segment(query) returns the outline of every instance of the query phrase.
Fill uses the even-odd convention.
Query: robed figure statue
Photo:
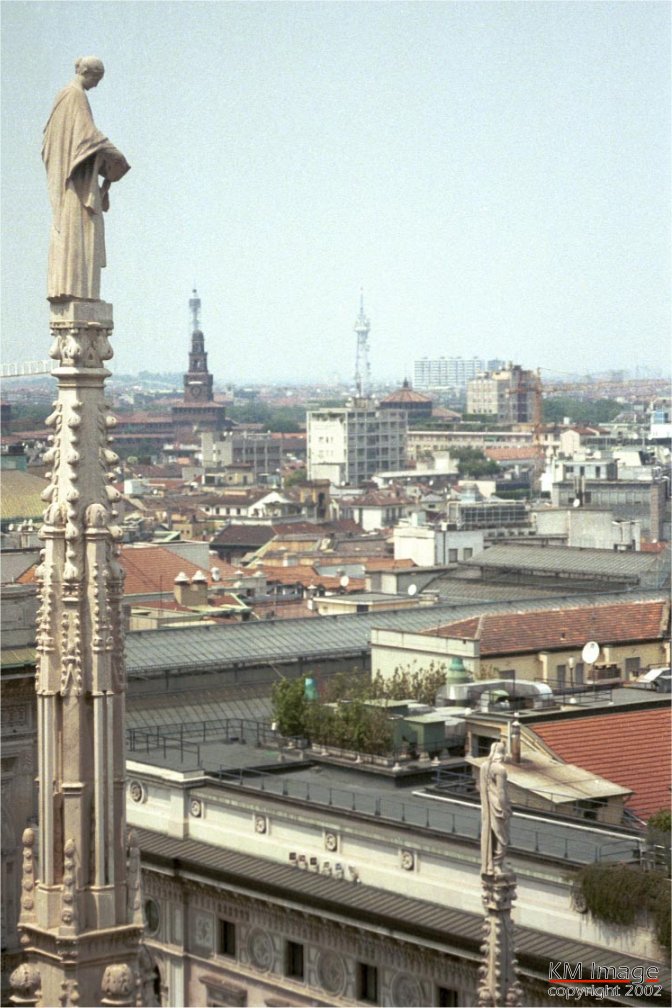
[[[481,765],[480,772],[481,818],[481,869],[483,874],[502,874],[504,859],[509,843],[511,808],[506,788],[507,782],[507,774],[503,763],[506,751],[503,742],[492,743],[490,754]]]
[[[98,85],[104,73],[103,63],[95,57],[84,57],[75,62],[76,76],[57,96],[44,132],[42,156],[47,172],[49,197],[52,209],[52,219],[48,271],[48,298],[53,301],[72,299],[100,300],[100,271],[106,264],[103,214],[109,207],[109,187],[130,169],[124,155],[95,127],[86,91]]]

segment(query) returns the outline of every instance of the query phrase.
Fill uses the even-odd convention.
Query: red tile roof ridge
[[[606,708],[597,714],[554,720],[528,726],[556,758],[584,768],[634,792],[628,803],[644,819],[662,808],[670,808],[670,758],[672,754],[672,737],[670,733],[671,707],[666,706],[623,711],[617,708]]]
[[[512,654],[535,650],[583,646],[588,639],[596,639],[603,645],[632,640],[654,640],[665,636],[670,616],[670,604],[663,599],[651,600],[643,599],[596,606],[590,604],[517,612],[505,610],[482,613],[477,622],[478,638],[470,626],[476,618],[463,620],[422,631],[424,635],[430,636],[480,639],[481,643],[480,655]]]

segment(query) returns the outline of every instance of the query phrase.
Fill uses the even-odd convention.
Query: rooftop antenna
[[[360,311],[355,323],[354,331],[357,337],[355,378],[356,396],[360,398],[367,396],[370,386],[371,373],[368,352],[368,337],[370,329],[370,323],[364,312],[363,289],[360,289]]]

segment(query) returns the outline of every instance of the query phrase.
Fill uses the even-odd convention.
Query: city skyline
[[[100,296],[115,304],[114,372],[183,370],[190,338],[189,296],[194,285],[199,291],[210,369],[219,383],[351,380],[355,369],[355,320],[363,287],[374,383],[412,377],[414,361],[426,356],[501,357],[560,374],[635,368],[666,371],[669,324],[669,7],[657,4],[496,4],[37,3],[3,5],[3,358],[7,363],[44,358],[48,349],[46,274],[48,199],[38,147],[53,96],[72,76],[75,57],[93,52],[105,60],[106,77],[90,96],[96,124],[123,147],[133,169],[113,190],[107,225],[108,261]],[[30,82],[22,69],[27,52],[31,54]]]

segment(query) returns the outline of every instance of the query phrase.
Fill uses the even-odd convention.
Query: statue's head
[[[82,86],[86,90],[97,86],[104,74],[104,66],[101,60],[94,56],[87,56],[78,58],[75,64],[75,68],[77,75],[82,81]]]
[[[490,753],[490,760],[503,761],[506,755],[506,745],[501,741],[492,743]]]

